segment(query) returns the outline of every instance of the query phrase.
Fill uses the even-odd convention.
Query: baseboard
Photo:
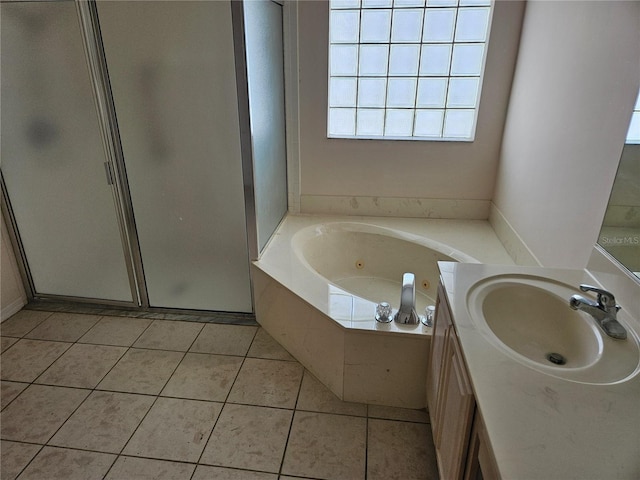
[[[26,304],[26,299],[18,298],[11,303],[3,307],[0,312],[0,322],[3,322],[8,319],[23,308]]]

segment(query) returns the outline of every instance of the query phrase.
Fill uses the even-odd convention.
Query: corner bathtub
[[[294,234],[291,242],[293,250],[300,261],[315,277],[320,276],[323,284],[327,285],[329,294],[328,315],[346,327],[381,330],[391,330],[412,333],[424,333],[429,330],[413,326],[382,325],[374,321],[375,305],[386,300],[397,311],[401,292],[401,279],[405,272],[415,273],[416,283],[416,309],[419,314],[424,313],[426,306],[435,304],[439,274],[437,261],[456,261],[478,263],[474,258],[438,242],[371,224],[348,222],[335,222],[306,227]]]
[[[481,230],[484,236],[488,227],[497,245],[491,245],[509,258],[487,223],[449,220],[379,219],[368,218],[356,221],[349,217],[333,218],[289,215],[280,226],[261,256],[252,266],[256,318],[263,328],[342,400],[411,408],[425,408],[425,384],[431,333],[431,327],[377,323],[374,318],[376,304],[384,300],[395,308],[399,307],[402,273],[413,272],[416,278],[416,310],[422,315],[426,306],[434,304],[439,278],[438,261],[479,262],[474,257],[438,240],[417,234],[428,226],[441,237],[462,238],[466,229]]]

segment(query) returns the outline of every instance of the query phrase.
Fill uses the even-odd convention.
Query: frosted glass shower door
[[[1,167],[36,295],[57,295],[133,302],[111,187],[107,182],[103,165],[106,160],[74,2],[1,3],[1,138]]]
[[[184,2],[132,1],[128,2],[98,2],[98,12],[137,228],[150,306],[243,312],[252,312],[237,99],[230,1]]]
[[[258,246],[261,252],[287,211],[287,178],[285,124],[284,75],[282,5],[269,0],[251,1],[243,2],[244,11],[247,71],[255,192]]]

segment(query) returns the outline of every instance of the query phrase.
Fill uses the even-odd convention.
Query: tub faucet
[[[570,298],[569,303],[570,307],[575,310],[581,310],[591,315],[597,323],[607,335],[615,339],[626,339],[627,333],[625,329],[617,320],[617,313],[621,307],[617,305],[613,294],[607,291],[591,286],[582,284],[579,289],[584,292],[591,291],[597,293],[597,303],[591,300],[578,295],[574,295]]]
[[[415,275],[412,273],[403,273],[402,284],[400,307],[394,318],[394,321],[401,324],[416,324],[421,323],[415,309]]]

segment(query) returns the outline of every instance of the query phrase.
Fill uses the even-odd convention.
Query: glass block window
[[[631,119],[629,129],[627,134],[626,143],[629,144],[640,144],[640,92],[639,92],[634,108]]]
[[[491,0],[330,0],[328,130],[328,137],[428,140],[473,141],[492,10]]]

